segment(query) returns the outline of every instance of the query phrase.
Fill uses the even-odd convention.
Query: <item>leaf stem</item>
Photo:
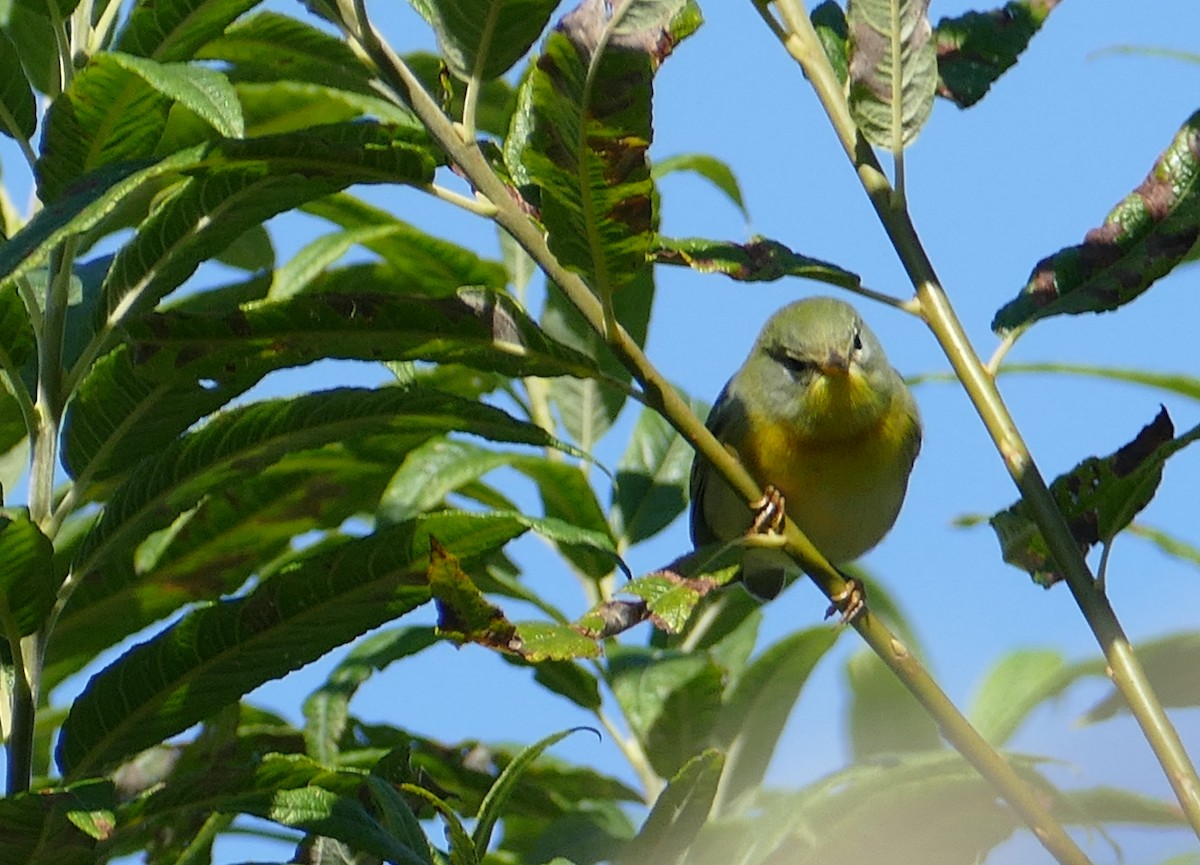
[[[808,77],[916,290],[924,317],[984,423],[1023,498],[1027,501],[1074,597],[1106,657],[1115,684],[1122,693],[1156,755],[1194,831],[1200,836],[1200,781],[1178,735],[1150,685],[1111,606],[1094,579],[988,371],[977,356],[925,252],[908,213],[890,192],[885,176],[851,120],[840,86],[799,0],[775,0],[790,32],[784,44]],[[1030,824],[1041,841],[1057,856],[1079,850],[1065,835],[1052,847],[1044,825]],[[765,0],[754,0],[761,14],[768,15]],[[1021,816],[1046,818],[1040,806],[1035,814]]]

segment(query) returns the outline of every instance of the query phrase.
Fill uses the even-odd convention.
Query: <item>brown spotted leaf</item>
[[[844,287],[858,287],[861,281],[858,276],[833,264],[794,252],[781,243],[762,237],[755,237],[745,244],[696,238],[674,239],[659,236],[651,255],[655,263],[686,266],[703,273],[717,272],[739,281],[753,282],[778,280],[786,276],[797,276]]]
[[[1110,311],[1135,299],[1184,259],[1200,237],[1200,111],[1192,115],[1157,161],[1145,180],[1109,213],[1103,225],[1088,232],[1083,243],[1062,250],[1038,262],[1019,295],[998,311],[991,326],[998,333],[1006,333],[1052,315]]]
[[[934,30],[939,74],[938,95],[950,100],[961,108],[971,107],[983,97],[995,81],[1015,63],[1060,0],[1014,0],[1000,8],[982,12],[970,11],[958,17],[941,19]]]
[[[1162,409],[1156,418],[1141,431],[1137,437],[1109,456],[1087,458],[1051,484],[1050,490],[1083,553],[1098,543],[1108,544],[1151,501],[1161,479],[1163,465],[1170,456],[1200,437],[1200,425],[1180,437],[1174,437],[1174,428],[1166,410]],[[1062,578],[1045,540],[1024,500],[990,518],[990,523],[997,534],[1005,561],[1029,572],[1038,583],[1048,587]]]
[[[654,239],[653,184],[646,154],[652,138],[651,109],[653,75],[675,45],[698,27],[701,17],[693,0],[631,0],[610,11],[603,0],[585,0],[548,35],[537,63],[525,82],[514,127],[528,128],[514,171],[540,210],[550,247],[563,264],[582,275],[598,293],[608,295],[634,283],[648,268],[647,257]]]
[[[462,568],[457,558],[449,552],[431,534],[428,576],[430,587],[438,612],[437,630],[442,635],[461,643],[472,642],[503,651],[516,651],[520,646],[517,630],[500,609],[488,601]]]

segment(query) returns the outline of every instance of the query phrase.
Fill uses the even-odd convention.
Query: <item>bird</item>
[[[922,427],[916,402],[901,376],[889,363],[878,340],[852,305],[832,297],[813,297],[791,303],[769,317],[744,363],[722,389],[709,415],[706,426],[768,492],[763,502],[751,503],[734,491],[698,452],[691,471],[691,535],[694,546],[733,541],[760,528],[764,517],[754,511],[768,501],[783,503],[786,513],[835,567],[855,560],[879,543],[896,522],[922,440]],[[742,554],[742,580],[753,594],[770,599],[779,593],[794,562],[779,550],[747,548]]]

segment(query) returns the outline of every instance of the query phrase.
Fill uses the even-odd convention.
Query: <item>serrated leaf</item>
[[[236,83],[249,82],[261,83],[289,80],[370,95],[375,95],[370,85],[371,73],[347,43],[303,21],[264,9],[231,24],[219,34],[198,47],[194,54],[195,59],[221,61],[229,65],[229,78]]]
[[[517,635],[519,639],[521,655],[527,660],[534,663],[545,661],[563,661],[577,659],[597,658],[601,655],[599,644],[593,639],[584,635],[571,626],[545,622],[517,623]]]
[[[110,498],[103,515],[82,546],[75,566],[86,574],[103,563],[107,555],[165,525],[172,517],[193,505],[199,497],[268,468],[286,454],[354,436],[433,434],[454,429],[500,440],[547,446],[551,440],[537,427],[516,420],[498,409],[443,394],[394,388],[378,390],[344,388],[292,398],[265,401],[228,412],[164,449],[156,458],[144,460]]]
[[[671,865],[679,860],[708,819],[723,767],[723,755],[718,751],[710,749],[689,760],[671,779],[664,791],[660,794],[639,833],[614,860],[619,865],[633,865],[652,862],[658,865]]]
[[[15,139],[19,136],[27,140],[32,138],[36,130],[37,120],[34,95],[21,63],[17,47],[0,31],[0,109],[4,113],[0,118],[0,132]]]
[[[72,595],[55,626],[55,638],[47,648],[44,681],[53,685],[123,638],[166,617],[186,603],[213,599],[235,592],[255,570],[286,551],[292,539],[309,531],[335,528],[347,519],[373,508],[390,474],[419,436],[386,435],[331,444],[321,448],[289,454],[274,465],[201,498],[195,506],[184,510],[168,527],[149,536],[132,555],[128,551],[111,556]]]
[[[640,415],[618,467],[612,495],[612,514],[613,532],[624,545],[631,545],[650,538],[671,524],[687,507],[689,478],[693,449],[658,412],[645,407]],[[708,406],[702,402],[691,400],[689,405],[698,417],[707,417]]]
[[[765,238],[758,237],[745,244],[694,238],[688,239],[672,239],[659,236],[650,254],[656,263],[686,266],[703,273],[720,273],[734,280],[747,282],[774,281],[787,276],[797,276],[842,287],[857,287],[862,283],[858,276],[835,265],[794,252],[782,244]]]
[[[413,6],[434,29],[443,58],[452,72],[464,81],[474,77],[484,80],[496,78],[508,71],[529,49],[545,27],[559,0],[410,0]]]
[[[501,263],[482,258],[466,248],[418,230],[388,212],[372,206],[346,193],[339,193],[306,203],[303,207],[304,212],[317,216],[350,231],[372,228],[387,228],[385,232],[371,235],[361,242],[363,246],[380,256],[389,265],[396,284],[413,286],[415,290],[432,295],[448,294],[464,286],[480,286],[500,292],[506,287],[507,276]]]
[[[788,717],[814,667],[835,643],[840,632],[825,626],[797,632],[782,639],[761,652],[739,676],[724,700],[714,730],[715,743],[726,753],[726,765],[722,780],[721,803],[732,803],[744,793],[760,785]]]
[[[672,776],[707,745],[721,708],[724,671],[705,653],[688,654],[612,646],[609,652],[609,673],[612,690],[655,771],[666,778]]]
[[[124,26],[117,35],[115,47],[120,51],[151,58],[163,62],[187,60],[193,58],[197,49],[206,42],[219,36],[227,26],[244,13],[258,4],[262,0],[139,0],[133,7]]]
[[[970,107],[980,100],[1000,76],[1013,66],[1056,5],[1059,0],[1013,0],[1001,8],[984,12],[971,11],[955,18],[942,18],[935,29],[935,37],[939,76],[938,95],[951,100],[961,108]]]
[[[517,520],[476,516],[469,520],[458,514],[444,518],[435,516],[321,548],[261,584],[247,596],[198,609],[147,642],[137,645],[93,677],[63,723],[56,757],[66,776],[75,776],[99,767],[108,767],[127,756],[183,730],[266,681],[277,678],[317,658],[329,650],[426,602],[430,598],[426,577],[429,538],[436,534],[451,553],[465,559],[486,554],[525,530]]]
[[[56,574],[53,564],[53,546],[24,509],[5,509],[0,512],[0,616],[0,634],[6,631],[6,623],[11,621],[18,631],[14,634],[7,634],[10,641],[32,634],[41,627],[54,604],[62,574]]]
[[[929,0],[849,0],[846,14],[850,41],[849,74],[849,108],[854,121],[868,142],[897,154],[913,142],[931,113],[937,85],[937,56],[927,15]]]
[[[968,716],[976,730],[997,748],[1006,744],[1029,713],[1050,698],[1057,695],[1074,679],[1061,655],[1050,649],[1016,650],[1002,657],[989,671],[973,698]]]
[[[75,784],[22,793],[0,799],[0,823],[5,830],[0,836],[0,861],[33,865],[92,865],[96,860],[96,840],[107,837],[113,827],[112,810],[116,802],[112,781],[89,779]]]
[[[888,754],[904,752],[934,751],[942,746],[936,722],[893,673],[875,654],[864,650],[855,654],[846,664],[846,673],[851,693],[849,716],[849,735],[855,760],[866,762]]]
[[[1066,248],[1038,262],[1018,297],[998,310],[991,328],[1001,335],[1052,315],[1111,311],[1135,299],[1184,259],[1200,237],[1200,111],[1191,116],[1156,162],[1144,181],[1109,213],[1102,226],[1089,231],[1081,245]]]
[[[433,161],[410,129],[367,122],[310,128],[300,132],[244,140],[224,139],[206,150],[204,169],[181,183],[139,228],[137,235],[120,250],[104,284],[100,312],[104,321],[117,324],[133,313],[148,308],[190,277],[199,264],[217,253],[251,227],[276,214],[355,183],[427,183],[433,178]]]
[[[636,0],[621,5],[610,15],[603,0],[585,0],[546,37],[542,55],[524,85],[530,90],[531,132],[521,159],[531,181],[541,187],[539,206],[551,249],[564,265],[580,274],[605,301],[631,287],[648,267],[646,259],[654,237],[653,184],[645,154],[651,142],[651,88],[654,72],[677,42],[691,33],[700,23],[699,10],[688,0]]]
[[[107,52],[104,56],[124,68],[135,73],[159,93],[187,108],[225,137],[237,138],[245,134],[240,104],[231,82],[223,73],[204,67],[186,63],[162,63],[122,52]]]
[[[671,173],[684,172],[692,172],[705,179],[725,195],[737,208],[746,220],[750,219],[736,175],[726,162],[708,154],[681,154],[656,161],[651,168],[652,177],[657,181]]]
[[[339,742],[347,727],[350,701],[360,686],[375,672],[381,671],[397,660],[416,654],[437,642],[437,637],[432,628],[425,626],[411,626],[391,629],[370,636],[356,645],[330,673],[324,684],[307,697],[302,707],[306,722],[304,731],[308,755],[322,764],[330,765],[336,760]]]
[[[683,630],[700,600],[710,592],[726,584],[736,576],[736,572],[731,569],[717,576],[709,575],[699,578],[681,577],[669,571],[659,571],[635,578],[623,587],[622,592],[641,598],[645,601],[648,614],[656,627],[670,634],[678,634]]]
[[[1109,544],[1151,500],[1160,482],[1164,464],[1169,457],[1200,437],[1200,426],[1178,437],[1173,437],[1173,424],[1163,408],[1156,418],[1141,431],[1136,438],[1108,457],[1088,457],[1069,472],[1055,479],[1049,489],[1083,553],[1098,543]],[[1022,500],[991,517],[989,523],[997,534],[1005,561],[1029,572],[1036,582],[1048,587],[1062,578],[1028,506]]]

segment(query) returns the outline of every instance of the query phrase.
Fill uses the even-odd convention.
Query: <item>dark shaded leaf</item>
[[[559,0],[412,0],[412,5],[433,28],[437,36],[439,47],[450,70],[461,79],[466,80],[476,77],[482,80],[497,78],[508,70],[527,52],[544,28]]]
[[[430,564],[428,574],[429,587],[438,609],[437,634],[461,644],[471,642],[502,651],[519,651],[520,643],[515,627],[498,607],[488,602],[461,567],[460,562],[431,535]]]
[[[0,632],[6,631],[4,624],[11,620],[17,629],[17,634],[7,634],[10,640],[32,634],[41,627],[54,604],[61,577],[53,566],[53,547],[51,542],[31,519],[26,509],[3,509],[0,513]]]
[[[154,638],[133,648],[93,677],[64,722],[57,750],[58,762],[68,776],[111,765],[190,726],[258,686],[316,659],[327,651],[428,601],[430,594],[426,578],[430,537],[436,535],[452,554],[464,559],[486,555],[525,530],[516,519],[455,514],[411,522],[367,536],[321,547],[270,578],[245,597],[200,608]]]
[[[849,73],[849,32],[844,12],[835,0],[826,0],[814,8],[810,16],[812,24],[828,60],[843,86],[847,84]]]
[[[898,154],[914,140],[931,113],[937,84],[936,52],[927,15],[929,0],[848,0],[846,17],[849,33],[849,108],[854,121],[868,142]]]
[[[709,816],[723,767],[723,755],[718,751],[710,749],[689,760],[670,781],[659,797],[638,834],[614,860],[619,865],[632,865],[652,862],[658,865],[669,865],[678,861],[691,844]]]
[[[34,96],[24,70],[16,46],[0,31],[0,103],[8,119],[0,123],[0,132],[14,139],[19,136],[27,140],[32,138],[36,130],[37,119]]]
[[[30,792],[0,799],[0,823],[5,829],[0,835],[0,861],[30,865],[92,865],[96,860],[96,841],[107,837],[113,827],[114,790],[111,781],[89,779],[75,784]]]
[[[1107,457],[1088,457],[1069,472],[1056,478],[1049,488],[1083,553],[1098,543],[1108,544],[1152,499],[1160,482],[1164,463],[1172,455],[1200,437],[1200,426],[1173,439],[1173,424],[1163,408],[1156,419],[1145,427],[1135,439]],[[989,522],[997,534],[1005,561],[1030,573],[1038,583],[1048,587],[1062,578],[1051,557],[1046,542],[1024,502],[1020,501],[1007,509],[992,516]]]
[[[777,280],[787,276],[796,276],[843,287],[857,287],[861,284],[858,276],[824,261],[795,253],[782,244],[765,238],[755,238],[746,244],[700,239],[672,239],[659,236],[650,254],[656,263],[686,266],[703,273],[720,273],[738,281],[752,282]]]
[[[115,46],[117,50],[154,59],[162,62],[187,60],[193,58],[197,49],[206,42],[219,36],[227,26],[245,12],[257,5],[262,0],[139,0],[133,7],[125,24],[117,36]]]
[[[955,18],[943,18],[936,24],[935,35],[939,76],[938,95],[951,100],[961,108],[971,107],[983,97],[999,77],[1015,64],[1059,0],[1014,0],[1001,8],[983,12],[971,11]]]
[[[1088,232],[1082,244],[1064,249],[1038,262],[1019,295],[996,313],[991,329],[1002,334],[1054,315],[1111,311],[1135,299],[1182,261],[1200,237],[1200,111],[1192,115],[1157,161],[1144,181],[1109,213],[1103,225]]]

